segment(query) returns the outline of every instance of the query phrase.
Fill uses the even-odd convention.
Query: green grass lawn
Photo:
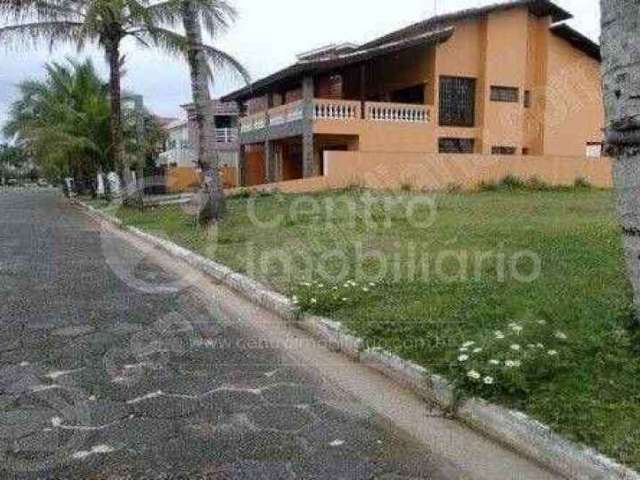
[[[465,391],[527,412],[567,436],[590,445],[632,467],[640,468],[640,340],[631,321],[631,290],[625,276],[619,228],[615,222],[613,193],[579,188],[563,192],[497,192],[439,195],[433,204],[424,203],[415,194],[379,194],[367,201],[367,193],[355,191],[325,193],[311,196],[275,195],[229,199],[227,217],[216,232],[197,228],[192,217],[176,206],[143,212],[122,210],[118,213],[125,222],[161,234],[262,281],[287,294],[296,296],[305,310],[337,319],[371,343],[393,350],[459,383]],[[380,260],[370,255],[377,252],[385,258],[389,268],[379,276]],[[518,359],[518,368],[506,368],[505,360]],[[469,368],[482,374],[480,381],[468,376]],[[483,366],[495,357],[501,366]],[[384,208],[390,201],[397,201],[394,208]],[[509,265],[515,262],[517,278]],[[462,363],[459,355],[472,357]]]

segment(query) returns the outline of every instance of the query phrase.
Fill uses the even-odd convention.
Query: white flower
[[[468,377],[472,379],[477,380],[481,378],[481,374],[478,372],[474,370],[472,370],[467,373]]]
[[[555,335],[556,338],[562,340],[567,340],[568,338],[568,337],[565,333],[558,331]]]
[[[505,366],[509,368],[519,367],[521,366],[521,362],[516,360],[508,360],[505,362]]]
[[[533,344],[529,344],[528,343],[527,348],[531,349],[535,349],[536,346]]]
[[[468,360],[469,358],[469,356],[467,355],[461,355],[458,357],[458,361],[460,362],[464,362]]]
[[[475,342],[471,341],[463,343],[462,347],[465,348],[471,347],[471,346],[475,345]]]
[[[487,376],[483,378],[483,380],[486,385],[490,385],[494,383],[494,381],[493,377]]]
[[[519,334],[523,329],[523,327],[517,324],[514,324],[510,325],[511,329],[515,332]]]
[[[371,282],[370,281],[369,286],[374,287],[377,285],[373,282]]]
[[[369,290],[369,288],[365,287],[363,287],[362,290],[364,292],[368,292]]]
[[[536,347],[540,349],[543,349],[544,347],[545,346],[541,343],[537,343],[539,344],[536,344]]]
[[[299,300],[297,296],[293,296],[292,301],[295,304],[299,303]]]
[[[545,325],[548,323],[544,320],[539,320],[536,322],[540,325]]]
[[[317,303],[317,299],[314,298],[313,297],[310,301],[311,304],[315,304]]]
[[[496,331],[495,334],[496,338],[499,339],[504,339],[505,337],[504,333],[501,331]]]
[[[477,348],[473,350],[473,353],[479,353],[483,351],[483,349],[481,348]]]
[[[548,353],[549,356],[557,356],[558,354],[559,353],[555,350],[549,350]]]
[[[318,285],[319,288],[324,288],[324,284],[320,283]]]
[[[458,350],[461,352],[467,352],[468,350],[468,348],[464,347],[462,347]]]
[[[349,299],[345,297],[343,297],[342,300],[343,302],[347,302]]]
[[[310,287],[312,285],[308,282],[302,282],[301,285],[306,287]]]
[[[489,359],[489,364],[497,366],[498,365],[500,365],[500,361],[495,359],[491,359],[490,361]]]
[[[520,351],[521,350],[521,346],[517,344],[514,344],[510,346],[511,350],[518,351]]]

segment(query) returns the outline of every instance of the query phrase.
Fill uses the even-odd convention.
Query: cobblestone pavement
[[[278,346],[261,345],[246,348],[247,332],[227,319],[191,287],[173,288],[180,282],[172,273],[147,260],[136,261],[136,251],[130,246],[115,247],[94,222],[54,192],[0,192],[0,478],[157,479],[190,478],[237,479],[427,479],[462,478],[449,463],[430,454],[422,444],[407,437],[355,399],[309,368],[288,362]]]

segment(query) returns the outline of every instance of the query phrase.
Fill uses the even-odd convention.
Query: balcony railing
[[[250,115],[240,118],[240,129],[242,133],[248,132],[261,129],[266,127],[266,117],[264,112],[254,114]]]
[[[303,109],[304,105],[303,101],[297,101],[291,103],[282,105],[271,109],[268,111],[269,121],[269,125],[276,126],[303,119]]]
[[[365,102],[365,113],[364,120],[370,121],[404,123],[427,123],[431,121],[431,107],[424,105],[372,102]],[[241,132],[244,133],[264,128],[268,125],[276,126],[300,120],[304,117],[304,101],[292,102],[269,110],[241,118]],[[314,99],[312,111],[313,120],[353,121],[362,119],[362,111],[361,102],[357,101]]]
[[[416,123],[426,123],[430,121],[430,111],[429,107],[424,105],[402,104],[374,102],[368,102],[365,104],[366,112],[366,120],[393,122]]]
[[[237,128],[218,128],[215,132],[215,139],[216,143],[221,143],[226,144],[233,143],[237,143],[239,137]]]
[[[315,98],[313,107],[314,119],[321,120],[356,120],[361,119],[361,103],[357,101],[331,100],[316,99]]]

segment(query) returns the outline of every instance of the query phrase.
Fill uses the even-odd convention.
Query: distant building
[[[172,167],[181,167],[196,168],[196,156],[195,151],[189,141],[189,133],[187,120],[175,120],[164,127],[168,136],[165,142],[165,151],[159,155],[157,166]]]

